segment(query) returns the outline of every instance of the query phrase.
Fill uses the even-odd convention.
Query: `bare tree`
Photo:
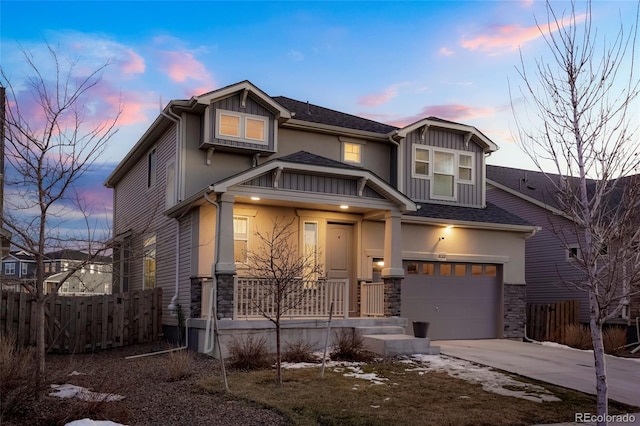
[[[519,132],[519,142],[542,172],[550,165],[561,179],[548,174],[556,202],[562,212],[572,222],[571,228],[555,233],[567,250],[576,237],[579,244],[573,264],[580,272],[580,279],[568,283],[588,293],[591,333],[594,349],[598,414],[606,423],[607,405],[607,383],[602,332],[603,323],[620,314],[637,288],[640,277],[639,227],[640,192],[638,175],[640,162],[638,138],[632,123],[631,112],[637,101],[640,83],[634,73],[634,66],[638,16],[636,11],[635,23],[630,32],[621,24],[617,33],[610,38],[601,35],[592,27],[591,4],[587,3],[583,13],[579,14],[573,1],[568,12],[559,13],[547,2],[547,23],[537,25],[548,47],[548,55],[535,61],[534,76],[528,74],[522,54],[518,73],[524,83],[522,89],[525,111],[518,111],[512,96],[512,104]]]
[[[318,253],[315,246],[302,249],[302,254],[298,248],[298,232],[294,229],[293,221],[285,222],[281,219],[276,219],[273,223],[272,228],[265,232],[257,231],[256,235],[259,246],[258,250],[247,252],[248,261],[253,273],[260,281],[261,290],[258,297],[250,301],[260,314],[275,325],[276,333],[276,350],[277,378],[278,384],[282,385],[281,356],[281,330],[282,318],[303,304],[305,300],[305,293],[313,290],[319,276],[322,272],[322,267],[318,260]]]
[[[22,284],[36,299],[36,349],[37,379],[38,383],[45,371],[45,301],[55,293],[63,282],[106,250],[106,231],[100,236],[100,226],[91,215],[90,207],[77,192],[77,182],[97,165],[97,160],[116,131],[116,125],[121,109],[110,119],[91,122],[87,117],[93,98],[93,94],[109,61],[87,73],[77,62],[66,57],[52,46],[47,45],[48,61],[43,61],[28,50],[22,50],[27,70],[26,85],[15,85],[5,69],[0,68],[0,76],[8,90],[5,129],[7,172],[5,179],[11,189],[5,195],[4,227],[12,233],[12,245],[33,256],[36,265],[34,280]],[[46,252],[62,248],[76,249],[86,253],[87,257],[69,264],[66,274],[47,295],[44,288]],[[71,217],[81,222],[73,229],[65,231]],[[21,97],[23,89],[29,95]]]

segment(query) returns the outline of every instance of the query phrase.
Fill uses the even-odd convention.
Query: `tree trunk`
[[[606,417],[608,413],[608,397],[606,371],[606,362],[605,358],[601,322],[597,319],[599,315],[598,308],[598,304],[593,290],[589,290],[589,295],[591,315],[590,316],[590,326],[593,345],[596,380],[597,406],[597,411],[598,419],[602,419],[597,422],[597,426],[607,426]]]
[[[281,330],[279,321],[276,325],[276,357],[277,377],[277,381],[279,386],[281,386],[283,382],[282,382],[281,359]]]
[[[35,385],[35,394],[36,398],[39,398],[40,392],[45,371],[45,298],[44,295],[36,298],[36,345],[35,362],[36,366]]]

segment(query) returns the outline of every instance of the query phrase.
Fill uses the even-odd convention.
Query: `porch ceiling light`
[[[260,199],[260,197],[254,196],[250,197],[250,199],[254,201],[259,201]]]
[[[350,207],[347,205],[340,205],[340,207],[339,205],[340,209],[347,209]]]

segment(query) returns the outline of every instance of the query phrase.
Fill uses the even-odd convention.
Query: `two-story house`
[[[21,291],[22,287],[21,283],[33,280],[35,276],[35,262],[32,256],[29,255],[23,251],[12,251],[6,256],[2,258],[2,288],[17,291]]]
[[[532,223],[541,227],[541,231],[532,239],[526,241],[526,266],[525,270],[527,303],[540,304],[552,303],[568,300],[579,300],[580,304],[579,320],[583,323],[589,323],[589,301],[587,291],[573,284],[580,281],[583,273],[576,265],[576,257],[582,248],[577,235],[575,223],[563,211],[558,199],[557,189],[562,178],[560,175],[500,166],[487,166],[488,198],[491,202],[514,213]],[[640,316],[640,298],[634,296],[626,300],[618,322],[626,322]],[[613,197],[611,202],[619,201],[618,195]]]
[[[322,310],[297,310],[295,318],[327,316],[327,300],[336,301],[335,315],[354,320],[364,316],[400,317],[431,323],[429,336],[440,339],[522,337],[525,313],[524,244],[537,228],[522,219],[486,201],[485,158],[498,147],[474,127],[430,117],[400,128],[284,97],[271,97],[246,80],[190,99],[171,101],[104,183],[114,190],[114,239],[120,243],[114,252],[114,292],[162,286],[167,309],[162,318],[168,328],[177,324],[172,312],[179,303],[193,328],[204,327],[198,318],[209,316],[212,300],[223,328],[255,328],[256,324],[245,319],[256,317],[246,299],[256,285],[246,254],[257,249],[255,231],[269,229],[275,218],[284,219],[298,230],[298,251],[315,250],[326,275],[308,287],[310,297],[322,298]]]

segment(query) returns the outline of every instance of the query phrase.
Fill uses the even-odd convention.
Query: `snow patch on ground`
[[[418,354],[402,361],[409,367],[405,371],[415,371],[419,374],[430,371],[445,372],[450,376],[474,383],[480,384],[485,391],[524,399],[536,402],[560,401],[561,400],[541,386],[523,383],[493,369],[466,361],[441,355],[422,355]]]
[[[98,402],[103,401],[109,402],[114,401],[118,401],[124,399],[124,396],[115,394],[99,393],[94,392],[82,387],[70,384],[57,385],[52,383],[51,388],[55,390],[48,395],[63,398],[74,398],[86,401],[94,401]]]
[[[86,419],[76,420],[66,424],[65,426],[124,426],[124,425],[110,421],[100,420],[102,421],[95,421],[90,419],[84,418]]]

